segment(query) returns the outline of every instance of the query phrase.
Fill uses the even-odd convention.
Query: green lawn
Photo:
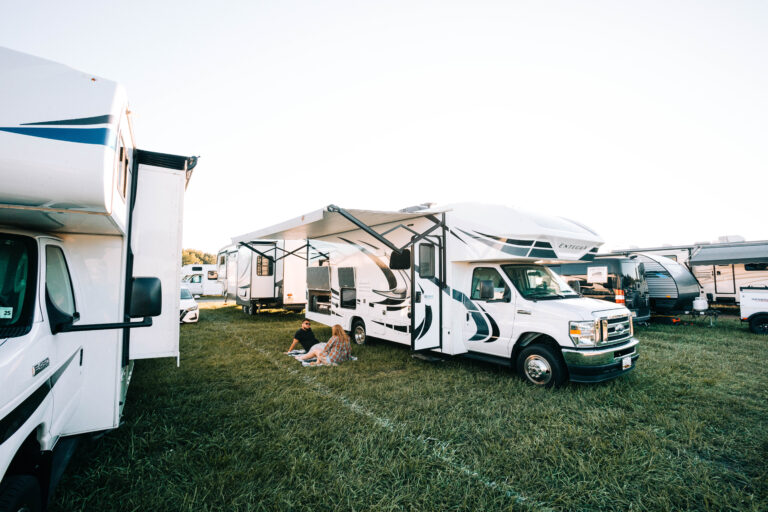
[[[171,360],[137,361],[121,428],[99,439],[82,443],[62,482],[51,510],[330,510],[768,510],[768,338],[755,336],[736,320],[723,319],[711,329],[705,320],[686,326],[654,326],[637,329],[642,351],[636,371],[622,378],[599,385],[570,385],[558,390],[532,389],[507,369],[461,359],[431,364],[412,358],[408,348],[380,342],[352,348],[360,360],[331,368],[303,368],[283,353],[301,317],[281,312],[248,318],[234,308],[207,306],[198,325],[182,325],[180,369]],[[314,325],[319,339],[328,337],[331,329]]]

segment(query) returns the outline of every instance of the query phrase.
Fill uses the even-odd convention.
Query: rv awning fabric
[[[711,247],[703,246],[690,258],[690,265],[712,265],[738,263],[761,263],[768,262],[768,242],[764,243],[724,246],[713,246]]]
[[[337,212],[328,211],[328,208],[323,208],[276,225],[232,238],[233,243],[247,242],[254,240],[298,240],[318,238],[331,235],[338,234],[359,229],[354,224]],[[414,219],[441,212],[446,210],[424,210],[412,213],[402,212],[364,210],[350,209],[348,212],[371,228],[386,224]]]

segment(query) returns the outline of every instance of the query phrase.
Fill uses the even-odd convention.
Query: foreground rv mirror
[[[493,281],[489,280],[480,280],[480,300],[492,300],[494,297],[494,290]]]
[[[155,317],[160,315],[162,311],[162,289],[160,280],[155,277],[134,277],[132,280],[131,303],[130,304],[129,317],[134,318]]]
[[[398,253],[394,251],[391,253],[390,260],[389,268],[393,270],[406,270],[410,269],[411,263],[411,253],[409,249],[405,249]]]
[[[580,295],[582,294],[581,289],[581,282],[578,280],[572,280],[567,282],[567,283],[574,291]]]

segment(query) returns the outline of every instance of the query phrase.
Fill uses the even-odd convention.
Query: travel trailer
[[[181,281],[183,285],[187,287],[194,296],[221,296],[223,293],[223,286],[218,277],[218,269],[216,264],[190,264],[182,266],[181,272]]]
[[[250,235],[246,234],[232,239],[234,245],[223,249],[219,253],[219,258],[225,257],[227,292],[227,299],[234,299],[237,305],[241,306],[244,313],[252,315],[267,307],[274,307],[297,311],[303,310],[306,303],[306,288],[305,283],[306,251],[305,244],[291,241],[274,240],[268,241],[251,239]],[[219,269],[223,265],[219,260]]]
[[[306,240],[309,253],[306,280],[308,300],[307,317],[326,325],[339,324],[351,333],[355,342],[362,343],[369,336],[409,345],[415,351],[433,351],[450,355],[462,355],[514,366],[530,383],[543,386],[557,385],[565,381],[594,382],[614,378],[633,369],[638,355],[638,341],[634,338],[632,316],[625,306],[581,297],[560,277],[542,264],[558,260],[591,261],[603,241],[596,233],[573,221],[527,213],[503,206],[461,204],[443,208],[410,208],[403,211],[346,210],[332,205],[249,235],[253,239]]]
[[[0,80],[0,237],[0,506],[4,510],[38,511],[44,509],[79,437],[119,427],[135,359],[179,357],[179,279],[184,191],[197,159],[140,150],[135,146],[125,93],[119,84],[41,59],[0,47],[0,73],[9,79]]]
[[[583,296],[607,301],[625,305],[631,312],[635,322],[647,322],[651,317],[649,289],[646,279],[644,265],[636,256],[628,257],[611,257],[597,256],[593,262],[580,262],[555,265],[548,265],[551,269],[566,279],[569,285]]]
[[[625,251],[617,251],[612,254],[644,254],[650,256],[663,256],[687,266],[696,278],[709,302],[723,304],[739,304],[739,288],[754,286],[758,287],[768,285],[768,241],[730,241],[713,243],[701,243],[684,246],[654,247],[643,249],[636,248]],[[725,240],[730,237],[720,237]]]
[[[701,288],[689,269],[684,265],[666,257],[642,253],[634,255],[639,262],[643,263],[650,299],[650,308],[652,313],[662,315],[691,313],[694,309],[694,302],[701,294]]]
[[[740,317],[742,321],[749,323],[750,330],[756,334],[768,334],[768,287],[742,287],[740,290]]]

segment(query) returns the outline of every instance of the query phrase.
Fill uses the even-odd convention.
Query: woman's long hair
[[[336,336],[337,337],[344,342],[349,342],[349,338],[344,330],[341,325],[337,324],[332,326],[332,336]]]

